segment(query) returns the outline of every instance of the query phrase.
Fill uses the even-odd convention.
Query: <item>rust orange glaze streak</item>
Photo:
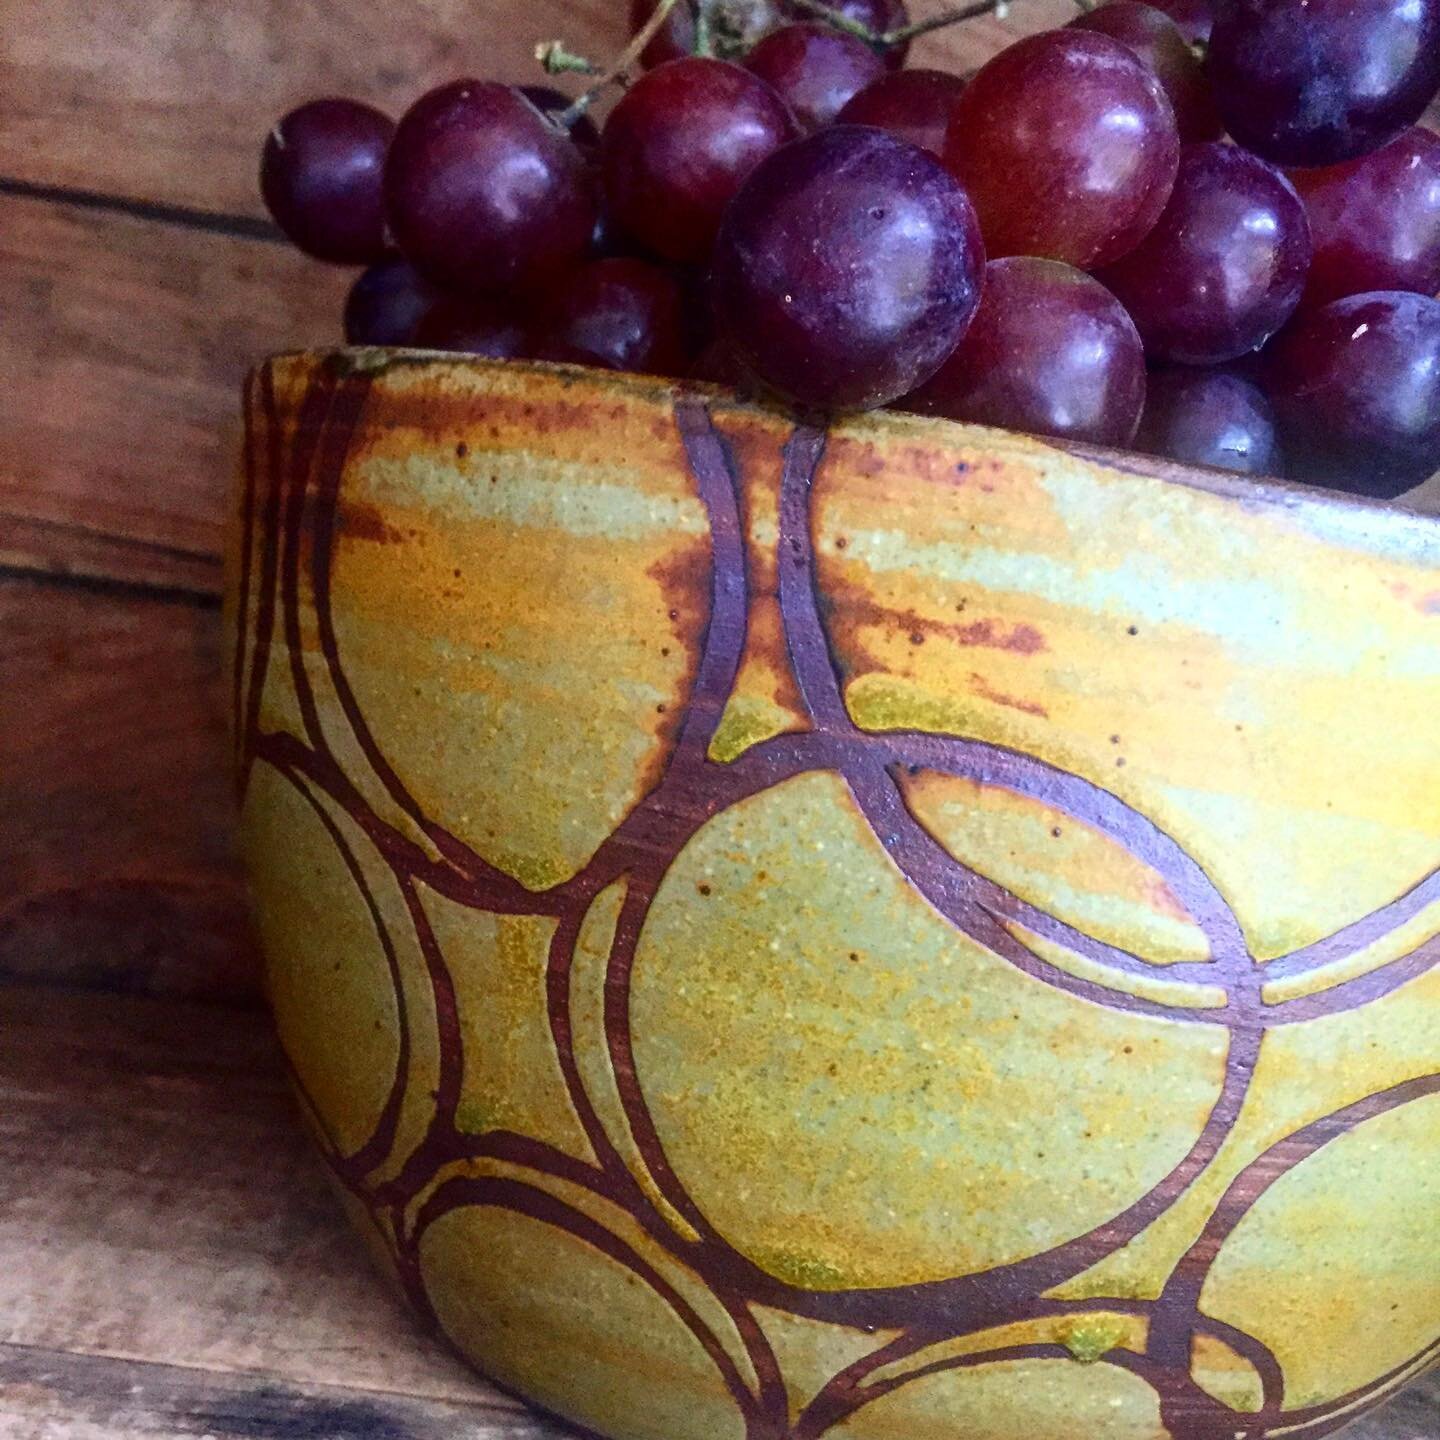
[[[740,1410],[747,1440],[816,1440],[867,1405],[923,1376],[1008,1359],[1065,1358],[1065,1348],[1043,1342],[940,1358],[896,1376],[873,1379],[883,1368],[941,1343],[1021,1321],[1098,1311],[1131,1313],[1149,1320],[1146,1352],[1114,1351],[1105,1357],[1151,1384],[1174,1440],[1260,1440],[1281,1423],[1308,1440],[1328,1435],[1430,1353],[1327,1405],[1283,1412],[1284,1382],[1276,1357],[1256,1339],[1199,1313],[1200,1291],[1221,1244],[1275,1180],[1355,1125],[1440,1089],[1440,1076],[1417,1080],[1354,1104],[1281,1140],[1237,1177],[1159,1298],[1051,1302],[1043,1293],[1115,1253],[1173,1205],[1212,1162],[1240,1116],[1266,1029],[1364,1005],[1440,962],[1440,944],[1431,944],[1321,994],[1269,1006],[1236,916],[1209,877],[1174,838],[1112,793],[1027,755],[967,737],[859,731],[848,713],[822,617],[811,528],[811,491],[825,459],[825,432],[797,425],[786,447],[780,501],[779,607],[792,670],[811,728],[761,743],[727,766],[706,757],[743,656],[749,607],[741,481],[733,452],[700,397],[680,396],[674,419],[711,532],[711,605],[690,700],[659,781],[573,879],[537,895],[488,863],[422,811],[382,752],[345,675],[331,607],[332,548],[346,460],[370,390],[369,378],[330,366],[319,369],[297,408],[287,468],[273,377],[267,366],[250,385],[267,430],[264,462],[252,427],[248,433],[234,683],[239,786],[261,758],[299,787],[335,842],[374,922],[391,972],[403,1036],[394,1080],[375,1132],[353,1155],[326,1155],[338,1181],[392,1222],[398,1271],[417,1307],[434,1321],[418,1258],[427,1227],[461,1206],[487,1204],[527,1215],[593,1245],[649,1285],[697,1339]],[[709,820],[740,801],[817,769],[842,775],[866,821],[908,882],[952,925],[1029,975],[1099,1005],[1226,1029],[1230,1040],[1222,1090],[1192,1151],[1144,1197],[1102,1226],[1040,1255],[978,1274],[885,1289],[815,1292],[782,1283],[739,1253],[715,1230],[670,1166],[636,1073],[629,1013],[630,978],[645,918],[674,858]],[[923,769],[1002,786],[1041,800],[1115,839],[1163,877],[1208,937],[1211,961],[1171,967],[1224,989],[1224,1009],[1198,1011],[1126,994],[1057,970],[1017,940],[1005,922],[1015,922],[1123,975],[1151,973],[1140,958],[1078,931],[954,860],[907,808],[900,776]],[[417,883],[473,909],[555,918],[547,975],[547,1012],[562,1075],[596,1159],[593,1164],[514,1132],[460,1132],[461,1041],[454,986],[418,895]],[[411,1051],[396,951],[354,853],[317,797],[322,793],[356,823],[390,868],[404,898],[433,995],[442,1064],[427,1134],[390,1181],[368,1179],[394,1143]],[[604,1029],[627,1127],[650,1177],[697,1238],[681,1236],[652,1202],[602,1124],[581,1077],[569,1017],[571,971],[583,919],[597,895],[620,880],[627,886],[606,969]],[[728,1313],[758,1382],[753,1388],[705,1320],[636,1249],[540,1185],[496,1176],[457,1175],[442,1182],[410,1213],[443,1166],[489,1159],[576,1187],[624,1210],[658,1246],[703,1278]],[[792,1424],[779,1364],[752,1310],[757,1303],[848,1326],[900,1331],[825,1384]],[[382,787],[434,849],[434,856],[375,814],[332,753],[305,660],[302,600],[312,603],[323,670],[347,727]],[[1303,974],[1372,945],[1440,896],[1440,873],[1374,914],[1265,968],[1265,977]],[[1189,1372],[1190,1347],[1198,1334],[1221,1340],[1256,1367],[1264,1410],[1241,1416],[1202,1391]],[[259,718],[277,618],[282,627],[306,737],[262,731]],[[258,529],[254,640],[247,635]]]

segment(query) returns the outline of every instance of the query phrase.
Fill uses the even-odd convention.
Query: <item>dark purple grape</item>
[[[916,68],[890,72],[874,81],[852,98],[836,117],[838,123],[875,126],[923,148],[939,157],[943,155],[946,133],[959,96],[967,83],[960,76],[936,70]]]
[[[1235,146],[1213,143],[1184,147],[1173,195],[1157,225],[1139,247],[1098,276],[1130,310],[1151,358],[1189,364],[1213,364],[1232,360],[1262,345],[1286,322],[1298,304],[1311,260],[1311,241],[1303,204],[1285,176],[1264,161]]]
[[[349,99],[327,98],[309,102],[288,113],[267,135],[260,166],[260,186],[265,204],[284,233],[299,249],[318,259],[343,264],[367,265],[383,258],[386,252],[383,177],[386,154],[395,128],[391,119],[372,107]]]
[[[1140,337],[1122,305],[1097,280],[1062,262],[1017,256],[990,262],[986,267],[981,303],[963,340],[933,378],[903,402],[906,409],[977,423],[1116,446],[1130,443],[1147,395],[1145,361]]]
[[[710,252],[726,205],[754,166],[798,132],[788,108],[769,85],[740,66],[712,59],[690,58],[664,64],[642,76],[616,105],[602,132],[602,160],[606,195],[613,218],[630,234],[655,253],[672,261],[702,263]]]
[[[687,374],[694,357],[707,349],[715,338],[716,330],[710,302],[708,267],[675,266],[665,268],[680,288],[682,300],[682,321],[683,345],[687,358]]]
[[[397,257],[380,262],[364,271],[350,289],[344,309],[344,333],[348,344],[362,345],[404,346],[411,342],[418,324],[438,298],[438,292],[406,261]]]
[[[1278,338],[1268,354],[1267,386],[1277,413],[1292,475],[1352,492],[1388,498],[1412,488],[1440,468],[1440,301],[1393,290],[1349,297],[1304,314]]]
[[[911,22],[905,0],[838,0],[831,8],[844,18],[864,26],[874,35],[880,36],[903,29]],[[907,41],[900,45],[889,47],[883,52],[888,68],[897,69],[902,68],[911,44]],[[814,20],[816,16],[789,0],[788,9],[791,16],[799,20]]]
[[[637,245],[618,225],[602,198],[598,210],[589,250],[590,259],[602,259],[637,254]]]
[[[747,69],[768,83],[787,104],[803,130],[814,130],[832,122],[850,99],[887,72],[884,60],[873,49],[854,37],[821,23],[798,23],[783,27],[762,40],[744,61]]]
[[[749,383],[749,377],[735,358],[733,352],[723,340],[715,338],[703,348],[690,368],[690,378],[735,389],[741,389]]]
[[[389,222],[401,250],[422,273],[444,287],[475,294],[497,294],[537,287],[585,255],[595,224],[596,203],[582,152],[515,89],[497,83],[463,79],[427,93],[401,118],[384,172]]]
[[[587,154],[598,147],[600,135],[594,121],[586,114],[582,113],[566,123],[561,119],[570,112],[573,103],[572,99],[556,88],[545,85],[524,85],[518,87],[519,91],[548,119],[566,129],[572,140]]]
[[[1241,144],[1274,163],[1289,166],[1327,165],[1362,156],[1380,147],[1419,118],[1440,87],[1440,0],[1219,0],[1207,64],[1226,130]]]
[[[413,340],[415,347],[459,352],[500,359],[520,358],[528,355],[530,348],[527,328],[505,304],[493,297],[470,297],[446,295],[436,301],[417,325]]]
[[[930,154],[876,129],[836,125],[778,150],[754,171],[728,208],[717,244],[711,278],[712,309],[721,335],[745,369],[766,386],[802,406],[822,409],[875,407],[907,393],[934,373],[962,337],[978,303],[984,258],[978,223],[965,192]]]
[[[659,267],[638,259],[618,258],[594,261],[568,274],[550,296],[537,334],[534,352],[537,358],[568,360],[617,370],[658,375],[682,375],[688,367],[683,294],[679,282]]]
[[[1259,386],[1230,369],[1173,367],[1150,374],[1145,410],[1135,442],[1135,448],[1187,464],[1208,466],[1248,474],[1278,476],[1284,473],[1273,408]]]
[[[1296,171],[1291,177],[1306,206],[1316,253],[1303,302],[1308,306],[1372,290],[1393,289],[1433,295],[1440,290],[1440,137],[1416,127],[1372,155],[1331,167]]]
[[[1168,15],[1176,24],[1187,43],[1193,46],[1204,46],[1208,45],[1214,22],[1214,0],[1152,0],[1156,7]]]
[[[1125,45],[1156,73],[1174,108],[1180,140],[1185,143],[1220,139],[1223,128],[1200,61],[1173,20],[1159,9],[1140,0],[1108,0],[1105,4],[1070,21],[1070,27],[1107,35]]]
[[[1039,255],[1087,268],[1119,258],[1137,245],[1161,215],[1175,178],[1180,148],[1173,109],[1155,73],[1117,40],[1084,31],[1060,30],[1023,39],[999,54],[975,74],[958,101],[946,142],[945,163],[966,187],[977,210],[990,256]]]

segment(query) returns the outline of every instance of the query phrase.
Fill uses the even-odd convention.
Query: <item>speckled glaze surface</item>
[[[540,1406],[614,1440],[1309,1440],[1332,1433],[1440,1357],[1440,521],[1216,478],[1166,482],[1015,436],[890,415],[845,421],[825,433],[712,393],[575,371],[356,352],[275,360],[251,377],[247,455],[229,583],[238,786],[270,994],[304,1108],[345,1204],[393,1280],[478,1368]]]

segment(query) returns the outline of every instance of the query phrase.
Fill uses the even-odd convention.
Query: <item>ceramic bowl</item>
[[[229,582],[238,785],[270,995],[304,1108],[345,1203],[398,1287],[483,1373],[542,1408],[613,1440],[1308,1440],[1331,1433],[1432,1364],[1440,1346],[1440,521],[1322,494],[1075,453],[1006,433],[880,413],[817,430],[717,392],[557,368],[356,351],[272,360],[250,380],[247,459]]]

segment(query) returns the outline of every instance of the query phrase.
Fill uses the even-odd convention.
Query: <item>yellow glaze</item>
[[[844,420],[823,433],[719,393],[569,369],[357,351],[272,360],[249,382],[247,455],[227,573],[237,787],[272,1004],[306,1117],[345,1205],[389,1279],[481,1369],[550,1412],[616,1440],[1320,1440],[1435,1362],[1440,1341],[1440,522],[1314,493],[1088,458],[1009,434],[891,415]]]

